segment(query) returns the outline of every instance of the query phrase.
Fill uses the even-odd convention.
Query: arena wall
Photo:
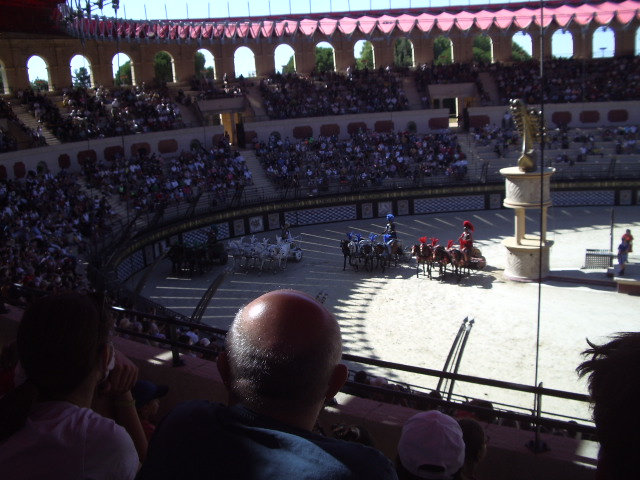
[[[583,128],[612,127],[634,125],[640,125],[640,101],[620,101],[614,102],[575,103],[565,104],[544,104],[545,121],[548,128],[555,128],[563,124],[571,128]],[[489,124],[499,125],[507,109],[506,105],[486,107],[472,107],[468,109],[470,125],[474,127]],[[540,108],[539,105],[529,105],[533,108]]]

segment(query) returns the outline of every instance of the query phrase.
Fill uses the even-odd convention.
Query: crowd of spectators
[[[15,137],[7,130],[0,125],[0,153],[8,152],[17,150],[17,141]]]
[[[143,85],[134,87],[108,89],[101,86],[94,90],[78,87],[64,90],[62,101],[63,111],[47,96],[29,89],[18,92],[18,98],[32,113],[37,120],[53,132],[56,137],[65,142],[174,129],[183,127],[179,106],[170,98],[169,91],[164,87],[153,89]]]
[[[144,213],[161,211],[171,204],[178,204],[195,200],[203,193],[210,193],[215,203],[226,203],[228,193],[252,184],[252,177],[242,156],[236,151],[232,151],[227,142],[222,141],[208,151],[201,148],[195,148],[188,152],[184,151],[174,158],[165,158],[155,153],[150,155],[143,151],[129,159],[117,154],[112,161],[84,162],[83,171],[89,186],[98,189],[106,195],[118,195],[123,202],[127,202],[137,212]]]
[[[63,170],[56,175],[45,172],[30,172],[23,180],[0,180],[0,215],[2,227],[0,234],[0,283],[4,288],[16,283],[29,288],[50,292],[69,290],[88,290],[85,273],[78,266],[78,253],[86,253],[90,242],[110,230],[111,208],[104,197],[91,197],[79,185],[77,175]]]
[[[229,82],[226,74],[224,74],[221,87],[212,77],[199,75],[193,76],[190,82],[191,89],[198,92],[198,100],[211,100],[215,99],[239,97],[245,95],[250,84],[242,75],[233,82]]]
[[[0,181],[0,216],[2,228],[0,235],[0,286],[9,288],[14,284],[41,291],[85,290],[89,287],[85,272],[79,267],[78,254],[88,254],[91,245],[100,238],[104,238],[112,229],[111,225],[116,215],[112,207],[114,197],[128,203],[136,213],[161,211],[170,204],[190,201],[198,198],[200,193],[211,192],[212,203],[227,203],[229,193],[252,183],[251,175],[242,156],[230,149],[228,142],[222,141],[208,152],[199,147],[170,159],[141,152],[136,156],[127,159],[117,156],[111,161],[83,162],[83,176],[63,170],[56,175],[50,174],[44,166],[35,171],[29,171],[24,179]],[[5,298],[15,296],[18,304],[20,295],[11,295],[6,291]]]
[[[402,81],[398,74],[387,69],[378,70],[351,70],[345,74],[334,72],[317,73],[307,77],[296,74],[274,74],[261,81],[260,88],[266,113],[272,119],[276,119],[381,112],[404,110],[408,108],[408,101],[402,88]]]
[[[171,335],[168,329],[168,325],[163,322],[141,316],[120,312],[116,315],[116,325],[120,330],[120,335],[124,338],[154,346],[167,347],[162,341],[168,339]],[[202,332],[195,324],[192,328],[186,327],[177,327],[176,334],[177,343],[183,344],[180,350],[183,354],[211,360],[215,360],[219,352],[224,348],[224,337]],[[136,336],[136,334],[142,334],[154,337],[157,341]],[[195,347],[194,349],[188,347]]]
[[[278,187],[309,187],[313,190],[324,190],[331,184],[348,185],[355,188],[371,186],[381,186],[386,179],[415,179],[440,174],[460,176],[466,172],[466,161],[455,134],[447,130],[425,134],[419,134],[407,132],[384,133],[361,131],[341,141],[337,136],[312,138],[294,143],[287,138],[283,140],[277,135],[271,135],[266,142],[256,143],[256,152],[268,176]]]
[[[421,96],[421,100],[423,108],[430,108],[430,98],[428,86],[434,84],[469,83],[473,83],[476,87],[482,105],[489,103],[490,98],[478,76],[485,66],[474,63],[456,63],[440,65],[433,64],[423,64],[417,67],[414,72],[414,76],[417,90]]]
[[[609,152],[615,155],[636,154],[640,153],[640,143],[638,139],[638,128],[634,125],[615,127],[607,127],[590,130],[577,129],[569,129],[565,124],[552,129],[547,128],[545,132],[545,148],[560,152],[552,152],[554,162],[559,164],[566,163],[572,166],[577,162],[586,162],[589,156],[595,156],[604,157],[607,149],[606,143],[614,143],[614,152]],[[509,111],[506,111],[500,125],[488,124],[483,127],[474,127],[471,132],[476,146],[491,147],[496,156],[503,157],[520,143],[519,135],[514,124]],[[614,158],[612,154],[610,161]]]
[[[544,101],[551,103],[565,103],[632,100],[640,100],[640,58],[633,56],[619,56],[621,57],[585,60],[573,59],[553,59],[544,62],[545,82],[539,82],[540,65],[536,59],[507,65],[497,63],[487,67],[494,79],[500,95],[500,104],[506,104],[510,98],[522,98],[528,103],[540,103],[541,93],[544,84]]]

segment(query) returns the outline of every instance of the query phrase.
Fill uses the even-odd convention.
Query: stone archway
[[[132,58],[127,53],[117,52],[112,59],[112,68],[114,83],[116,86],[125,85],[136,85],[135,68]]]
[[[47,91],[53,91],[53,86],[51,80],[51,76],[48,62],[42,57],[38,55],[31,55],[27,61],[27,69],[30,85],[36,89]]]
[[[246,46],[242,46],[234,51],[234,69],[236,77],[256,77],[256,68],[255,55],[252,49]]]
[[[335,50],[333,46],[328,42],[324,41],[317,44],[315,48],[315,67],[318,72],[332,71],[336,71],[335,54]]]
[[[70,67],[72,82],[74,86],[88,88],[95,86],[94,76],[91,61],[85,55],[77,54],[70,59]]]
[[[559,58],[571,58],[574,54],[574,42],[573,35],[569,30],[559,29],[553,33],[551,40],[551,56]]]
[[[274,51],[274,57],[275,69],[276,73],[293,73],[297,71],[296,67],[295,50],[289,45],[284,43],[277,46]]]

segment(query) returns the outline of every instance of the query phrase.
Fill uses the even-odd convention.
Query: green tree
[[[154,65],[155,79],[160,83],[168,83],[174,81],[173,75],[172,58],[167,52],[161,51],[156,54],[154,58]]]
[[[515,42],[512,42],[512,60],[515,61],[524,61],[529,60],[532,58],[530,54],[525,51],[520,45]]]
[[[492,63],[492,45],[490,37],[486,35],[480,35],[475,37],[472,48],[473,54],[473,58],[475,62],[484,63]]]
[[[195,54],[194,64],[196,77],[197,76],[201,76],[204,74],[206,61],[204,54],[198,51]]]
[[[438,36],[434,41],[434,64],[438,65],[451,64],[452,62],[452,47],[451,40],[443,36]]]
[[[334,53],[332,48],[324,47],[315,47],[316,66],[316,70],[319,72],[334,71]]]
[[[356,69],[361,70],[368,69],[372,70],[374,67],[374,54],[373,45],[370,41],[365,41],[358,57],[356,60]]]
[[[49,86],[47,81],[39,78],[32,82],[31,81],[31,86],[33,90],[40,91],[47,91],[49,90]]]
[[[412,45],[409,39],[402,37],[397,40],[394,47],[394,62],[395,66],[402,67],[413,67],[413,50]]]
[[[0,72],[0,94],[3,94],[4,92],[4,87],[2,75],[2,72]]]
[[[127,61],[122,65],[118,68],[114,78],[114,82],[116,86],[127,85],[132,85],[132,76],[131,61]]]
[[[73,87],[91,88],[91,80],[90,75],[87,69],[84,66],[79,68],[74,71],[73,82]]]
[[[282,74],[284,74],[295,73],[294,56],[292,55],[286,64],[282,66]],[[317,52],[316,50],[316,66],[317,64]]]

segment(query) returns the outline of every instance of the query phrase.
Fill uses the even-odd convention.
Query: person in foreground
[[[67,480],[134,479],[147,445],[130,390],[136,380],[137,368],[114,348],[109,339],[111,322],[101,314],[93,299],[75,292],[45,297],[37,300],[27,308],[18,329],[17,342],[19,362],[16,378],[16,388],[0,399],[0,477],[14,480],[55,479]],[[90,408],[97,402],[103,409],[111,411],[116,422],[99,414]]]
[[[580,376],[588,375],[588,381],[590,396],[593,403],[593,415],[600,447],[596,479],[601,480],[618,480],[638,478],[638,452],[640,452],[640,418],[637,407],[637,402],[640,397],[640,332],[617,333],[614,339],[602,345],[597,345],[587,341],[590,347],[582,355],[592,357],[578,366],[577,371]]]
[[[452,480],[459,478],[465,459],[465,446],[463,432],[458,422],[450,416],[436,410],[431,410],[418,413],[407,420],[403,427],[397,450],[396,467],[400,480],[418,480],[422,479],[437,480]]]
[[[322,305],[306,294],[291,290],[279,290],[264,294],[239,311],[229,331],[225,351],[218,356],[218,368],[229,395],[229,406],[203,401],[191,401],[178,406],[160,423],[151,442],[148,456],[139,473],[138,479],[192,479],[209,478],[264,479],[284,478],[330,480],[335,479],[397,479],[391,462],[378,451],[358,444],[324,437],[311,432],[325,401],[332,398],[346,381],[348,369],[341,363],[341,334],[336,320]]]

